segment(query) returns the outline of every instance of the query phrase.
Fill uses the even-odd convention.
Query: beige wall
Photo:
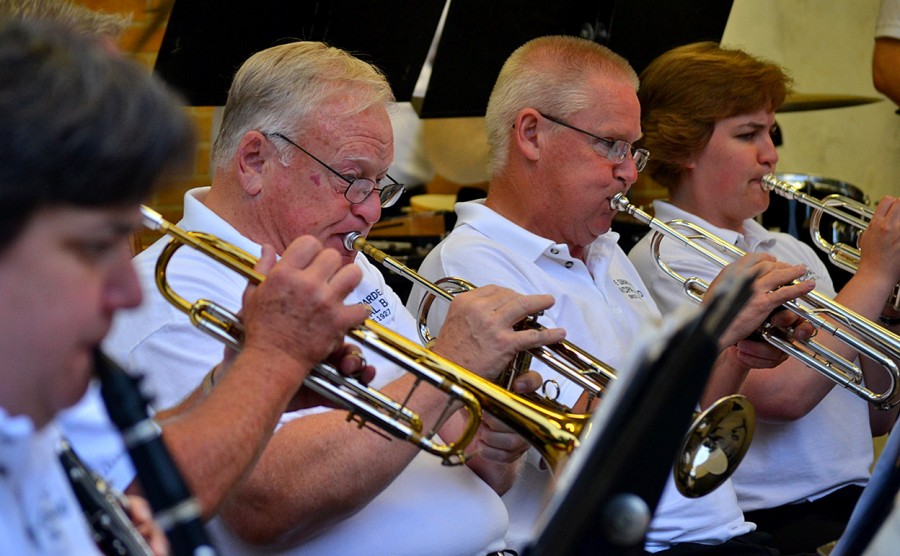
[[[735,0],[722,41],[725,46],[739,47],[783,65],[793,77],[797,92],[857,95],[883,98],[873,87],[871,77],[871,60],[874,26],[880,0]],[[900,116],[894,113],[896,107],[887,99],[873,104],[844,108],[780,114],[777,119],[784,133],[784,145],[779,149],[780,159],[777,171],[816,174],[848,182],[860,188],[875,202],[884,194],[900,195]]]

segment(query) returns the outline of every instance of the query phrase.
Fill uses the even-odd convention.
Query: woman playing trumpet
[[[768,207],[769,195],[761,186],[761,176],[774,171],[778,156],[771,136],[776,128],[774,112],[784,101],[791,82],[780,67],[757,59],[741,51],[723,49],[712,43],[701,43],[675,48],[656,59],[641,75],[642,145],[653,152],[647,173],[670,191],[669,202],[655,201],[656,217],[664,221],[678,218],[691,221],[744,250],[769,253],[784,262],[805,264],[817,290],[872,321],[878,321],[893,287],[900,277],[900,202],[888,196],[881,202],[869,230],[861,240],[864,259],[856,276],[837,295],[834,291],[827,270],[812,249],[791,236],[769,232],[752,220]],[[793,358],[775,368],[751,372],[741,391],[750,397],[762,420],[746,460],[733,477],[742,509],[760,528],[776,534],[776,545],[787,552],[809,551],[838,537],[868,476],[873,454],[870,436],[888,432],[898,412],[877,410]],[[651,256],[650,233],[629,254],[664,313],[688,301],[677,283],[661,273]],[[663,239],[660,258],[682,275],[712,280],[721,268],[691,249]],[[888,379],[882,369],[865,360],[861,361],[866,386],[878,390]],[[817,340],[851,361],[856,353],[821,334]],[[881,321],[897,330],[896,315],[886,314]]]

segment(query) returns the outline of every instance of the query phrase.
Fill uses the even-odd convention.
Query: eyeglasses
[[[635,148],[629,143],[623,140],[614,140],[603,138],[581,129],[556,118],[538,112],[540,116],[552,122],[586,135],[596,140],[595,144],[603,147],[607,151],[598,153],[604,155],[611,161],[616,164],[621,164],[630,152],[637,168],[638,172],[642,171],[646,165],[650,155],[648,150],[640,148]]]
[[[343,196],[352,204],[358,204],[363,202],[370,196],[373,191],[378,192],[381,207],[386,208],[395,204],[405,190],[405,185],[400,184],[388,175],[386,176],[392,183],[379,187],[375,181],[365,178],[359,178],[351,179],[346,177],[281,133],[262,133],[268,138],[274,136],[283,140],[300,150],[335,175],[348,184]]]

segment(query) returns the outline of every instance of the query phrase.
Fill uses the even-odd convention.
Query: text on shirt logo
[[[644,298],[643,292],[633,286],[628,280],[622,279],[614,279],[613,281],[619,289],[621,293],[631,299],[640,299]]]
[[[359,303],[366,304],[372,307],[372,313],[369,318],[379,323],[388,318],[391,314],[391,310],[388,306],[388,303],[380,289],[375,289],[360,300]]]

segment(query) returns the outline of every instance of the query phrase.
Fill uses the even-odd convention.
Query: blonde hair
[[[519,110],[529,107],[563,118],[588,107],[593,95],[586,89],[589,78],[598,74],[629,80],[637,90],[638,80],[636,73],[626,60],[606,47],[591,41],[571,36],[545,36],[527,42],[512,53],[502,67],[488,102],[485,119],[492,173],[497,173],[506,165],[509,146],[509,132]]]

